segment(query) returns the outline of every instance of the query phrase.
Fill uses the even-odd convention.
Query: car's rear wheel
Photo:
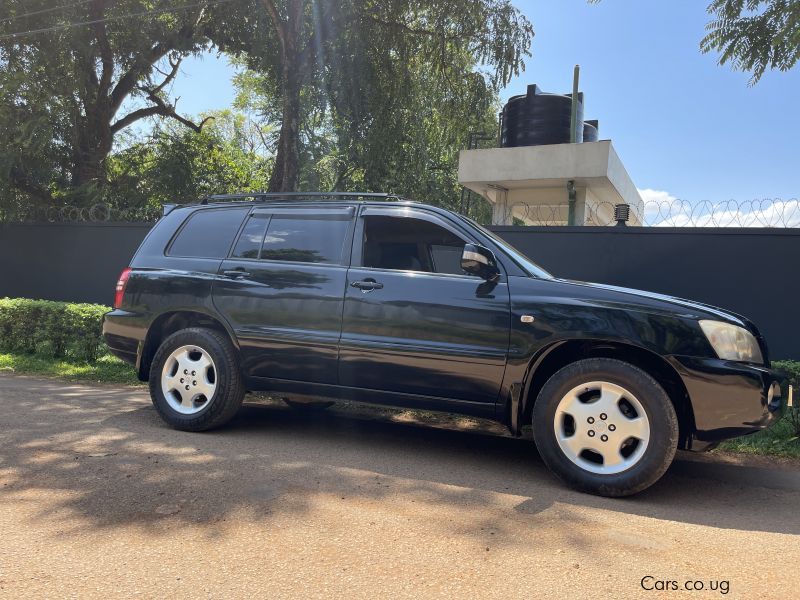
[[[544,385],[534,406],[533,415],[534,438],[541,457],[550,469],[568,484],[582,491],[607,496],[626,496],[642,491],[657,481],[671,464],[677,447],[678,423],[674,408],[664,389],[648,374],[634,365],[613,359],[597,358],[577,361],[559,370]]]
[[[244,391],[235,350],[226,336],[218,332],[202,328],[188,328],[172,334],[161,345],[155,355],[150,370],[149,386],[152,401],[160,416],[171,426],[177,429],[189,431],[202,431],[221,426],[234,416],[242,404]]]

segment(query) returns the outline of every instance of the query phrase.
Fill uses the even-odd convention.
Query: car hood
[[[669,295],[611,285],[556,278],[551,281],[559,285],[567,286],[568,289],[561,290],[560,294],[571,295],[578,299],[607,304],[615,304],[625,308],[655,311],[662,313],[671,313],[684,318],[723,320],[756,332],[755,326],[744,317],[718,307]]]

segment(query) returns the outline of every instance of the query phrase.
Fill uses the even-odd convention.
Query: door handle
[[[366,293],[372,291],[376,289],[381,289],[385,286],[383,284],[375,281],[374,279],[369,278],[364,280],[352,282],[350,286],[359,289],[363,292],[361,293]]]
[[[251,273],[247,272],[242,268],[230,270],[223,270],[223,276],[234,279],[243,278],[247,278],[251,277]]]

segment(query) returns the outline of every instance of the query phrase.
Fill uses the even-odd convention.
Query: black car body
[[[679,449],[703,449],[722,439],[758,431],[778,418],[786,392],[783,379],[771,369],[766,344],[755,326],[743,317],[714,307],[657,294],[554,278],[475,222],[441,208],[411,203],[348,199],[325,200],[304,199],[200,204],[175,208],[159,221],[133,257],[114,310],[106,315],[103,334],[111,352],[135,365],[140,379],[153,381],[151,365],[161,344],[171,335],[191,327],[215,330],[231,343],[244,390],[266,390],[292,398],[336,398],[469,414],[501,421],[516,435],[531,421],[536,401],[551,376],[577,360],[608,359],[631,365],[651,376],[669,397],[677,420]],[[748,331],[759,348],[748,348],[754,361],[720,358],[700,322],[729,324],[740,338]],[[470,256],[477,262],[471,274],[462,270]]]

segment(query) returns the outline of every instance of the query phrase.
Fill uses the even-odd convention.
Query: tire
[[[235,350],[226,335],[213,330],[201,328],[188,328],[170,335],[161,345],[154,356],[150,371],[149,386],[152,402],[162,419],[173,428],[185,431],[204,431],[222,426],[235,415],[241,406],[245,393]]]
[[[605,358],[579,360],[559,370],[545,383],[534,404],[532,424],[535,443],[544,462],[559,478],[572,487],[584,492],[611,497],[634,495],[651,486],[665,473],[674,458],[678,441],[678,422],[673,405],[663,388],[646,372],[624,361]]]

